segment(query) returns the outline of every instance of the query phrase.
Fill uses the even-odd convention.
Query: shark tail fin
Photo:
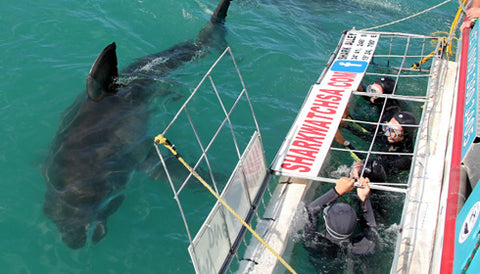
[[[230,5],[231,0],[221,0],[215,11],[212,15],[209,22],[199,33],[197,37],[196,43],[205,47],[210,47],[214,46],[219,49],[223,49],[226,45],[225,36],[226,31],[224,25],[227,14],[228,9]]]
[[[221,0],[221,1],[217,7],[210,20],[212,24],[223,24],[227,15],[227,13],[231,0]]]
[[[92,66],[87,79],[87,92],[90,99],[94,101],[100,101],[105,97],[116,93],[116,88],[115,82],[118,77],[117,59],[116,52],[116,43],[112,43],[103,50],[97,58]]]

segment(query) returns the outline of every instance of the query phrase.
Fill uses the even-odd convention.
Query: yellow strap
[[[435,51],[432,51],[431,53],[418,62],[411,66],[411,69],[415,69],[427,62],[428,60],[432,58],[432,57],[435,53]]]
[[[347,121],[347,123],[351,124],[353,126],[364,133],[366,133],[369,131],[363,127],[359,124],[354,121]],[[349,115],[345,118],[352,120],[354,119]]]
[[[203,185],[205,187],[210,191],[212,195],[226,207],[245,227],[269,250],[273,253],[284,266],[292,273],[296,273],[294,269],[285,261],[265,242],[246,222],[226,203],[200,176],[195,170],[189,166],[177,152],[175,148],[171,144],[162,134],[155,137],[155,144],[162,144],[191,172],[193,176],[199,180]]]
[[[357,123],[355,122],[351,122],[351,124],[359,130],[363,132],[363,133],[367,133],[369,131],[367,130],[363,127]]]
[[[352,151],[350,150],[349,152],[354,161],[357,162],[361,161],[361,158]]]

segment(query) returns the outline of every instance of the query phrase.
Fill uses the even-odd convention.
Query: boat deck
[[[397,260],[392,268],[393,273],[439,273],[439,268],[441,264],[441,243],[443,239],[444,216],[446,203],[446,197],[441,195],[443,189],[448,188],[448,174],[450,165],[449,161],[450,147],[454,122],[454,104],[452,104],[456,99],[457,63],[441,60],[438,66],[438,73],[434,73],[431,82],[436,84],[431,88],[434,92],[432,99],[434,103],[429,105],[431,109],[426,110],[427,116],[417,140],[418,148],[412,176],[412,182],[407,193],[402,222],[402,231],[398,238],[396,256]]]

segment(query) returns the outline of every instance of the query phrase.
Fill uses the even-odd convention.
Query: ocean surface
[[[45,217],[42,207],[46,188],[42,168],[63,113],[85,89],[86,78],[93,62],[102,49],[111,42],[116,42],[120,69],[125,67],[137,58],[164,50],[180,42],[195,38],[200,29],[204,26],[218,3],[216,0],[145,0],[127,1],[3,0],[0,10],[0,218],[0,273],[194,273],[187,249],[188,239],[170,188],[165,182],[154,180],[140,172],[134,173],[128,185],[125,202],[108,220],[109,233],[98,245],[89,244],[80,250],[70,250],[61,240],[55,224]],[[232,49],[250,95],[260,127],[268,164],[272,161],[311,86],[319,76],[340,38],[342,31],[354,27],[358,29],[373,27],[412,15],[442,2],[438,0],[298,0],[234,0],[231,5],[226,22],[228,44]],[[381,30],[430,34],[437,31],[448,31],[457,9],[457,1],[451,1],[445,5],[412,19],[387,27]],[[173,114],[221,52],[212,51],[210,55],[193,64],[187,64],[170,75],[181,97],[175,103],[158,106],[156,111]],[[300,273],[336,273],[310,260],[307,253],[300,248],[295,248],[295,261],[291,264]],[[163,131],[168,116],[159,114],[149,122],[152,135]],[[194,222],[201,223],[209,210],[201,209],[199,214],[189,214]],[[197,194],[206,190],[199,188],[186,197],[191,205],[195,205]],[[376,268],[379,274],[388,272],[389,266]],[[381,243],[387,245],[394,244],[394,238]],[[377,263],[389,263],[388,258]]]

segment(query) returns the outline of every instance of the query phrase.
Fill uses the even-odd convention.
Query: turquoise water
[[[194,272],[187,250],[188,240],[169,186],[136,172],[129,183],[126,200],[118,211],[109,218],[109,234],[97,245],[90,245],[80,250],[70,250],[61,241],[55,225],[43,215],[42,208],[45,189],[41,168],[63,112],[84,89],[90,66],[104,46],[115,40],[121,69],[139,57],[163,50],[179,42],[194,38],[208,19],[217,2],[213,0],[149,1],[45,1],[3,0],[0,12],[0,114],[0,171],[2,186],[0,193],[0,273],[190,273]],[[232,3],[227,19],[228,43],[232,48],[252,99],[262,133],[268,163],[272,160],[299,109],[310,86],[318,77],[340,37],[341,31],[353,27],[360,29],[378,25],[405,17],[441,2],[434,0],[356,0],[236,1]],[[446,5],[413,19],[389,27],[383,30],[429,34],[439,30],[447,32],[457,8],[455,0]],[[195,64],[188,64],[171,75],[182,95],[194,87],[220,53],[214,52],[210,56]],[[163,130],[164,122],[158,116],[149,129],[153,133]],[[158,110],[174,114],[179,103],[161,105]],[[320,271],[302,264],[296,266],[304,273]],[[196,189],[188,198],[193,205],[197,198],[195,194],[204,190]],[[204,221],[200,214],[191,214],[197,223]]]

